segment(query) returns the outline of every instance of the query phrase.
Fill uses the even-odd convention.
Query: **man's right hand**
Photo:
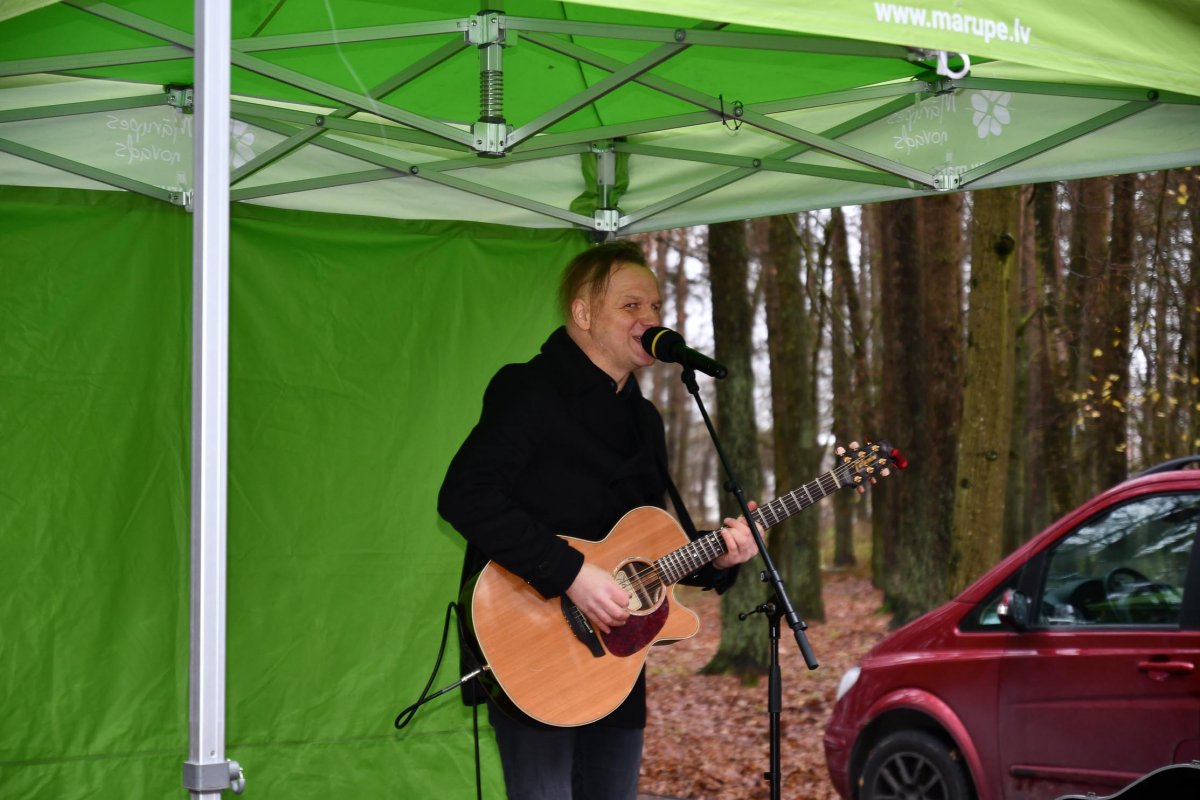
[[[629,616],[628,605],[632,597],[631,593],[620,588],[610,573],[594,565],[585,563],[566,593],[569,599],[604,633],[611,633],[611,627],[623,625]]]

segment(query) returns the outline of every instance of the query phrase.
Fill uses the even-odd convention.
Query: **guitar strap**
[[[690,540],[698,539],[699,535],[667,468],[665,439],[660,440],[656,427],[653,423],[655,416],[651,410],[653,406],[643,399],[645,405],[639,404],[639,422],[640,432],[644,442],[648,440],[653,451],[655,465],[667,488],[667,491],[679,521]]]
[[[691,540],[696,540],[699,535],[689,514],[667,470],[660,460],[656,458],[656,463],[667,487],[668,494],[681,524],[685,532]]]
[[[642,425],[643,435],[647,436],[652,443],[655,464],[665,484],[674,509],[680,523],[690,540],[698,539],[699,535],[687,509],[667,469],[665,441],[661,441],[662,447],[658,447],[659,439],[651,429],[651,417],[648,411],[642,410]]]

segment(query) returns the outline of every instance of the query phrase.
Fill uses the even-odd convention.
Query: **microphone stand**
[[[780,617],[786,619],[808,668],[817,669],[818,663],[804,632],[807,626],[792,606],[781,578],[770,557],[761,533],[753,520],[743,489],[735,478],[712,422],[700,396],[694,369],[684,366],[681,379],[688,391],[694,398],[710,435],[727,478],[724,488],[735,496],[753,535],[765,568],[759,575],[760,580],[771,585],[774,595],[771,599],[774,606],[768,614],[772,624],[768,626],[772,641],[772,662],[769,674],[770,756],[769,771],[763,774],[770,783],[770,800],[779,800],[781,795],[780,742],[779,715],[782,710],[782,684],[777,655]]]

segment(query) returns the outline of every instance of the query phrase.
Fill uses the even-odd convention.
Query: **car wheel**
[[[892,733],[884,738],[870,750],[862,775],[859,796],[860,800],[968,800],[971,795],[969,782],[958,751],[949,747],[941,740],[925,732],[909,730]]]

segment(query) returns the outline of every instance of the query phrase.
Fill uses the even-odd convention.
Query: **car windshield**
[[[1051,553],[1045,585],[1039,607],[1039,623],[1046,625],[1142,624],[1178,624],[1188,563],[1200,520],[1200,494],[1188,493],[1137,498],[1094,517],[1062,540]]]

